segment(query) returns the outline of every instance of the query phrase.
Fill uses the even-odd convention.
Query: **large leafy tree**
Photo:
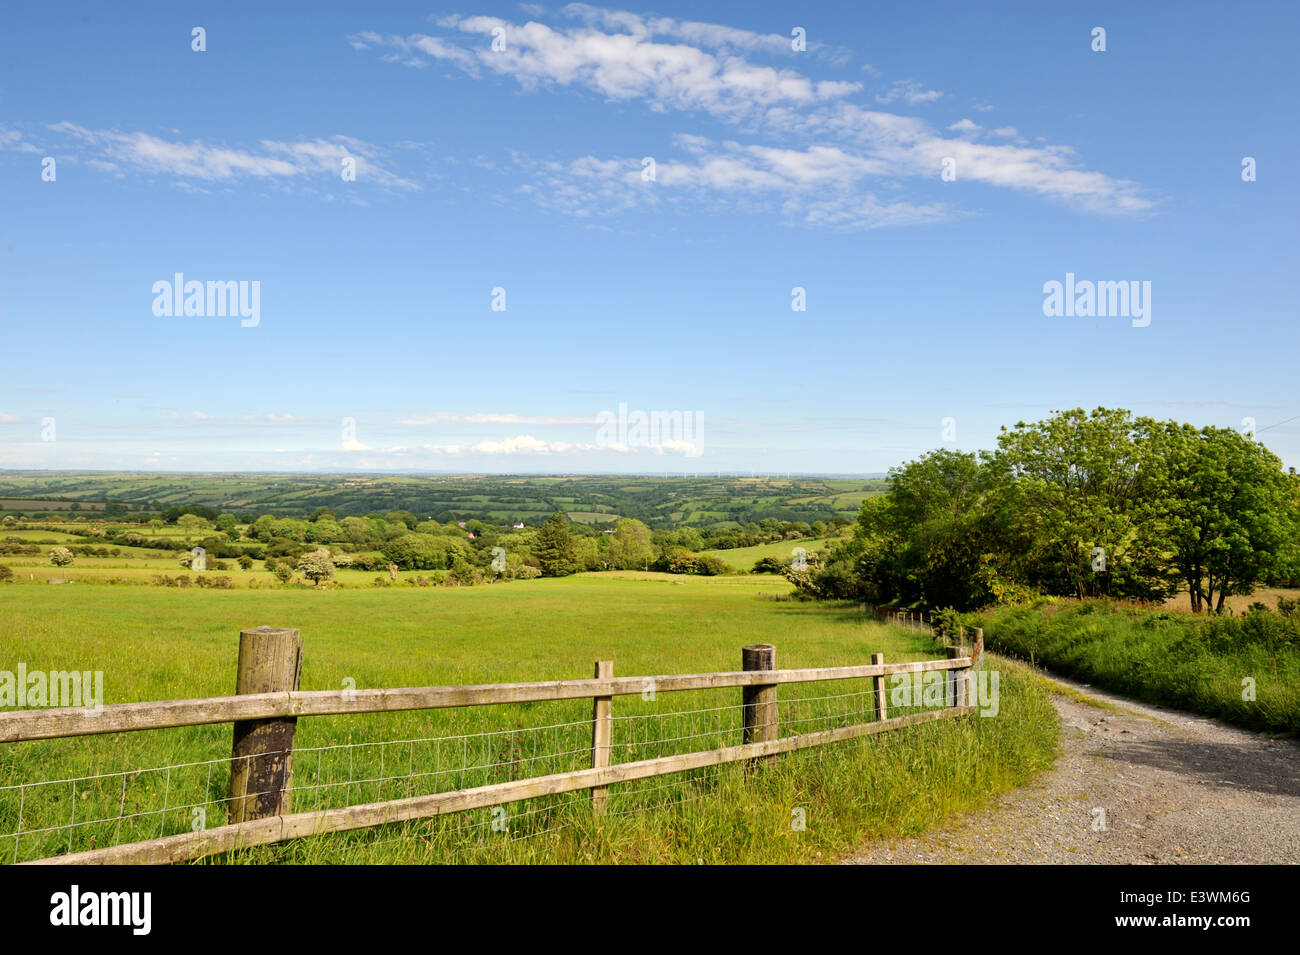
[[[567,576],[575,572],[577,564],[577,556],[576,547],[567,517],[561,512],[556,512],[544,524],[539,532],[534,552],[542,569],[542,576],[549,577]]]
[[[885,551],[894,553],[899,588],[908,602],[917,601],[932,606],[968,606],[980,602],[977,568],[985,545],[988,496],[988,475],[976,454],[938,449],[890,472],[890,491],[884,504],[864,510],[861,526],[867,539],[876,538]]]
[[[625,518],[617,521],[609,546],[609,560],[614,567],[620,569],[647,569],[656,558],[656,550],[652,540],[652,531],[647,525],[637,519]]]
[[[1294,565],[1297,528],[1297,487],[1295,478],[1284,473],[1281,461],[1264,446],[1232,430],[1213,427],[1197,429],[1190,425],[1168,422],[1156,435],[1160,461],[1158,493],[1151,497],[1150,509],[1163,525],[1172,549],[1172,558],[1186,586],[1193,611],[1221,612],[1227,596],[1251,593],[1258,582],[1289,571]]]
[[[1001,515],[1013,525],[1013,534],[1027,543],[1026,564],[1034,583],[1051,592],[1072,593],[1079,597],[1109,595],[1159,599],[1171,592],[1168,546],[1155,513],[1146,505],[1156,485],[1155,420],[1135,417],[1125,410],[1099,408],[1089,413],[1079,409],[1056,413],[1042,421],[1003,428],[991,463],[1002,492]]]

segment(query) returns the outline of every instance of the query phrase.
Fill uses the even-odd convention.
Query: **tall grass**
[[[1291,735],[1300,734],[1300,621],[1257,611],[1238,618],[1206,618],[1165,611],[1141,610],[1100,601],[1070,602],[998,610],[974,616],[970,621],[984,628],[986,646],[1135,698],[1225,719],[1251,728]]]
[[[774,642],[781,667],[861,663],[880,650],[893,662],[934,656],[927,639],[866,620],[856,609],[781,601],[784,582],[738,578],[670,578],[625,573],[453,590],[277,591],[183,591],[149,588],[10,588],[0,614],[6,640],[0,668],[103,669],[107,703],[231,693],[239,628],[262,624],[298,626],[305,636],[303,689],[337,689],[350,677],[357,688],[588,677],[595,659],[613,659],[619,676],[737,669],[742,644]],[[503,832],[489,810],[227,854],[217,862],[787,862],[828,860],[869,838],[910,833],[982,804],[994,792],[1021,784],[1051,763],[1057,720],[1043,693],[1029,678],[1004,673],[999,716],[940,722],[778,757],[752,771],[736,764],[613,787],[605,819],[597,825],[584,792],[508,806]],[[223,824],[231,727],[220,725],[0,746],[0,787],[79,777],[79,783],[0,790],[0,860],[22,859],[190,830],[200,809],[208,826]],[[294,811],[391,799],[589,766],[591,701],[560,702],[302,719],[297,726]],[[739,690],[615,699],[614,763],[739,742]],[[870,719],[867,680],[780,688],[782,722],[803,732]],[[50,831],[8,840],[5,833],[46,828]],[[69,830],[69,821],[111,820]]]

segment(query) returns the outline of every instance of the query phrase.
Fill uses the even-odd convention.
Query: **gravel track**
[[[999,796],[987,809],[920,836],[870,843],[844,862],[848,864],[1001,864],[1300,863],[1300,745],[1190,714],[1145,704],[1052,676],[1052,698],[1062,724],[1061,750],[1053,767],[1024,788]],[[1101,708],[1074,699],[1079,694],[1115,708]]]

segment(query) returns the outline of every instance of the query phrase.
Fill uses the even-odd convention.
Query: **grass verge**
[[[968,622],[983,627],[987,648],[1045,666],[1057,673],[1148,702],[1216,717],[1247,727],[1292,736],[1300,735],[1300,621],[1260,611],[1235,618],[1206,618],[1160,610],[1143,610],[1117,606],[1105,601],[1074,601],[996,610],[972,616]]]

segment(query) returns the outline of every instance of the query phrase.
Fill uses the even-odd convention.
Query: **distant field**
[[[620,515],[613,513],[607,513],[591,511],[574,510],[566,512],[569,519],[576,522],[589,524],[604,523],[613,523],[620,519]]]
[[[29,530],[18,530],[3,528],[0,532],[0,539],[13,538],[28,542],[40,542],[51,540],[61,543],[81,540],[81,538],[63,531],[53,529]]]
[[[742,548],[710,550],[705,551],[701,554],[718,557],[737,570],[751,570],[755,562],[765,557],[774,557],[787,562],[792,558],[794,548],[801,547],[810,554],[839,539],[833,538],[821,538],[778,542]]]
[[[72,503],[50,500],[56,497],[80,500],[79,510],[101,514],[106,500],[121,512],[156,511],[177,505],[201,505],[221,510],[302,517],[323,506],[342,516],[401,510],[441,521],[479,519],[500,524],[523,518],[533,524],[560,509],[580,522],[597,523],[629,516],[657,527],[755,524],[767,518],[808,522],[855,518],[862,499],[884,488],[880,478],[744,477],[723,474],[668,477],[638,476],[334,475],[272,474],[158,474],[0,471],[0,505],[27,512],[50,511],[66,516]]]
[[[72,510],[85,511],[102,511],[107,506],[102,502],[66,501],[22,498],[0,498],[0,510],[32,512],[39,511],[57,511],[64,512]]]
[[[1274,588],[1262,588],[1250,595],[1236,595],[1225,598],[1225,607],[1231,610],[1234,615],[1241,615],[1254,603],[1259,602],[1265,604],[1269,610],[1277,610],[1277,597],[1282,596],[1292,600],[1300,599],[1300,589]],[[1164,604],[1167,609],[1191,613],[1190,601],[1187,593],[1181,593],[1167,599]]]

